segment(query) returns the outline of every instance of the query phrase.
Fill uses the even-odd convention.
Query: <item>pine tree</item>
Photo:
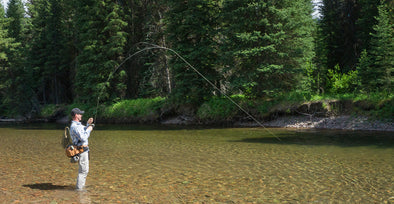
[[[169,55],[165,54],[165,50],[154,49],[149,51],[140,53],[133,58],[127,61],[124,65],[124,69],[127,73],[128,82],[127,85],[127,97],[131,98],[142,97],[168,96],[172,88],[172,79],[168,64]],[[160,45],[160,46],[167,47],[167,40],[164,33],[165,25],[164,20],[166,11],[168,10],[167,0],[128,0],[122,7],[125,11],[126,21],[129,23],[126,29],[129,33],[125,50],[128,50],[128,54],[132,54],[149,45],[141,43],[143,42]]]
[[[383,2],[378,8],[378,15],[376,19],[378,23],[373,27],[375,33],[372,33],[371,48],[369,54],[372,61],[372,69],[369,74],[370,80],[369,86],[381,90],[386,90],[389,92],[391,92],[393,84],[393,77],[392,75],[394,67],[394,28],[393,23],[390,19],[389,14],[389,10]]]
[[[10,36],[16,39],[17,42],[21,42],[23,39],[23,35],[25,22],[24,15],[25,13],[23,4],[21,0],[10,0],[8,3],[8,8],[6,13],[6,17],[9,18],[9,23],[8,27],[9,35]]]
[[[217,53],[216,42],[214,41],[216,34],[218,11],[218,1],[212,0],[192,0],[182,1],[178,0],[176,1],[168,1],[169,9],[166,20],[167,24],[166,32],[168,37],[168,42],[175,51],[181,55],[211,82],[217,83],[219,77],[215,67]],[[174,78],[174,88],[171,94],[172,98],[175,103],[197,105],[203,102],[205,97],[212,97],[214,88],[179,58],[174,57],[170,64]]]
[[[371,65],[371,60],[366,49],[364,49],[361,54],[359,60],[359,62],[357,66],[358,76],[360,80],[361,85],[360,90],[367,91],[371,91],[371,89],[369,89],[375,85],[371,85],[374,79],[370,77],[372,73],[373,75],[373,71]]]
[[[9,0],[8,7],[6,14],[7,20],[8,37],[14,39],[14,44],[13,49],[8,49],[7,57],[8,59],[8,67],[6,76],[7,91],[3,100],[8,110],[12,114],[21,114],[29,116],[32,111],[37,111],[37,104],[35,100],[34,93],[31,87],[32,83],[31,78],[32,73],[31,70],[26,68],[25,64],[26,58],[26,37],[27,19],[25,16],[25,11],[21,0]]]
[[[325,62],[324,66],[328,69],[333,69],[337,64],[342,69],[341,72],[346,72],[351,66],[350,60],[353,59],[350,55],[355,52],[348,50],[353,48],[352,43],[354,39],[352,36],[355,32],[348,32],[348,30],[354,27],[352,20],[354,16],[353,10],[347,6],[347,0],[323,0],[323,7],[321,8],[322,18],[320,22],[321,31],[320,36],[324,42],[323,45],[324,52],[322,58]]]
[[[8,65],[8,54],[10,49],[15,49],[16,46],[14,42],[15,41],[14,39],[9,37],[8,29],[8,18],[5,17],[5,11],[3,6],[0,1],[0,48],[0,67],[2,71],[6,71],[4,70],[7,69]],[[0,76],[4,76],[4,74],[1,74]]]
[[[103,31],[104,43],[101,49],[106,61],[104,61],[103,65],[105,69],[113,71],[120,64],[122,59],[124,59],[124,48],[126,41],[127,33],[123,31],[127,23],[123,19],[123,13],[118,3],[114,3],[117,1],[107,1],[105,6],[102,7],[105,17],[104,22],[106,26],[104,27]],[[126,89],[127,87],[126,83],[127,77],[125,72],[122,68],[121,70],[115,73],[115,77],[112,78],[111,84],[111,89],[109,89],[109,93],[113,93],[110,98],[113,99],[123,99],[126,95]]]
[[[66,52],[66,40],[63,21],[63,0],[48,0],[50,6],[49,9],[49,15],[47,18],[47,32],[46,38],[47,46],[46,53],[48,53],[47,57],[47,61],[45,63],[45,73],[47,86],[48,87],[44,89],[49,91],[49,102],[57,104],[66,102],[70,102],[67,98],[67,89],[66,85],[69,78],[69,68],[68,64],[66,60],[69,60],[69,57]]]
[[[296,82],[307,65],[307,62],[311,63],[313,55],[313,42],[312,33],[313,29],[312,6],[309,1],[288,1],[284,0],[280,1],[235,0],[224,2],[223,17],[224,23],[224,29],[223,34],[226,38],[223,47],[225,55],[225,60],[231,63],[224,66],[230,68],[224,70],[226,74],[231,76],[230,81],[235,87],[240,89],[246,94],[253,97],[282,93],[295,87]]]
[[[112,76],[112,81],[115,84],[106,83],[110,75],[119,64],[123,56],[123,48],[126,41],[126,34],[123,30],[126,24],[118,14],[121,13],[117,1],[105,0],[96,1],[94,0],[88,0],[86,1],[73,1],[76,11],[74,18],[75,28],[78,29],[76,33],[76,47],[79,53],[76,59],[75,74],[75,89],[74,91],[76,100],[80,102],[94,103],[100,97],[107,100],[112,99],[124,91],[124,81],[119,81],[119,75]]]
[[[369,50],[371,37],[370,33],[374,32],[373,27],[377,22],[375,18],[378,14],[377,4],[378,6],[380,2],[380,0],[359,0],[357,4],[359,11],[358,20],[357,18],[356,24],[357,34],[356,32],[357,40],[357,55],[360,56],[361,52],[364,50]]]
[[[3,5],[2,5],[0,1],[0,114],[6,114],[7,110],[7,105],[6,107],[7,102],[10,79],[9,78],[9,60],[8,58],[10,53],[14,50],[17,45],[17,44],[14,43],[14,39],[9,37],[8,36],[7,24],[8,24],[7,18],[5,18],[5,13]]]
[[[2,5],[0,1],[0,49],[1,47],[0,54],[0,62],[7,60],[7,59],[6,55],[5,50],[7,46],[7,42],[6,39],[7,35],[7,31],[5,29],[6,20],[5,17],[5,13],[3,5]]]
[[[68,52],[70,39],[66,38],[65,20],[63,20],[68,18],[63,14],[65,10],[63,1],[55,0],[36,0],[29,7],[29,9],[32,21],[32,30],[31,35],[33,40],[30,43],[30,48],[28,52],[28,67],[34,71],[35,88],[34,88],[41,102],[45,104],[50,103],[56,104],[60,103],[71,102],[69,84],[70,67],[69,63],[72,59],[71,53]]]

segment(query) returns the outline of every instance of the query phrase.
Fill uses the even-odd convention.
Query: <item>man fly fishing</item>
[[[89,171],[89,154],[88,139],[92,130],[94,126],[93,122],[93,118],[89,118],[85,127],[81,122],[84,111],[82,111],[78,108],[74,108],[71,112],[72,119],[70,129],[70,133],[72,140],[73,145],[83,148],[83,152],[79,156],[79,161],[78,159],[79,167],[76,188],[77,191],[83,191],[85,184],[87,175]]]

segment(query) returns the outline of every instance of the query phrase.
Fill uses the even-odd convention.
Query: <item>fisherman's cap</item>
[[[80,115],[84,114],[84,111],[82,111],[78,108],[73,108],[71,111],[71,115],[74,116],[76,114],[82,114]]]

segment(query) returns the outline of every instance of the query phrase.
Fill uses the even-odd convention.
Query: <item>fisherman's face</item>
[[[75,118],[77,121],[81,121],[82,119],[82,115],[80,114],[75,114]]]

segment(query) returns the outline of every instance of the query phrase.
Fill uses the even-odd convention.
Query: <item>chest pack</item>
[[[67,157],[71,157],[70,158],[75,156],[79,154],[84,152],[84,148],[81,146],[70,145],[66,147],[65,152]]]

